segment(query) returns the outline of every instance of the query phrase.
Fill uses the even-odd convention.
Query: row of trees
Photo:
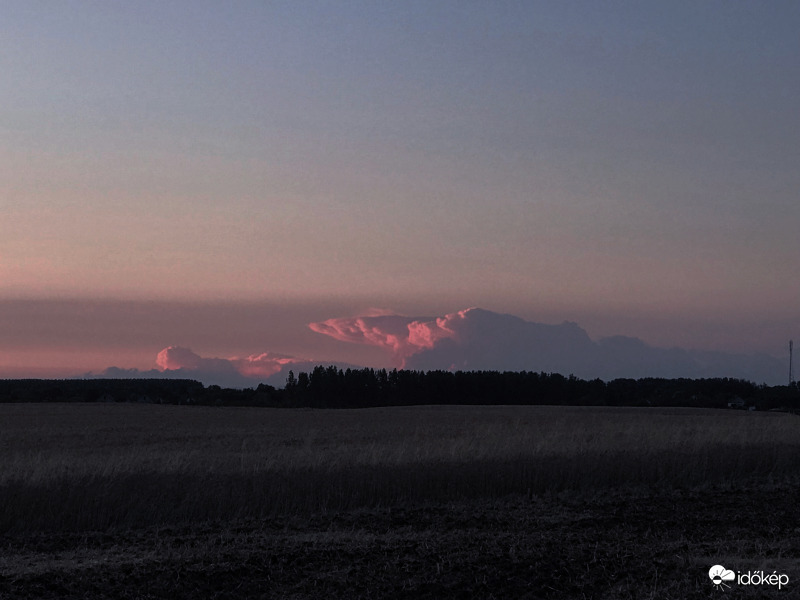
[[[741,398],[753,405],[765,402],[774,388],[768,388],[743,380],[726,378],[708,379],[618,379],[606,382],[599,379],[585,380],[556,373],[479,371],[427,371],[371,369],[342,369],[318,366],[310,373],[300,373],[296,378],[291,371],[283,391],[287,401],[294,405],[317,407],[354,407],[420,404],[510,404],[628,406],[691,406],[724,407],[734,398]]]
[[[0,380],[0,402],[6,403],[23,402],[117,402],[179,404],[191,403],[195,399],[204,397],[208,390],[200,382],[186,379],[88,379],[84,380],[20,379]]]
[[[308,373],[289,373],[285,387],[280,389],[265,384],[243,390],[206,386],[193,380],[149,379],[36,380],[0,380],[0,402],[142,402],[146,403],[243,406],[341,408],[428,404],[511,404],[625,406],[688,406],[723,408],[736,399],[744,400],[744,406],[766,410],[776,408],[800,409],[800,392],[796,386],[769,387],[738,379],[618,379],[607,382],[598,379],[584,380],[555,373],[479,371],[428,371],[372,369],[346,369],[318,366]]]

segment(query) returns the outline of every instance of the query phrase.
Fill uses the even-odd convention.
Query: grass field
[[[118,404],[0,404],[0,541],[6,550],[0,559],[0,597],[367,597],[539,597],[562,598],[709,597],[708,567],[726,560],[750,568],[782,569],[800,578],[800,523],[795,513],[800,469],[800,418],[785,414],[654,408],[424,406],[352,410],[305,410],[185,407]],[[753,598],[770,590],[742,588],[738,595]],[[756,514],[760,529],[747,529]],[[793,597],[791,586],[779,597]]]

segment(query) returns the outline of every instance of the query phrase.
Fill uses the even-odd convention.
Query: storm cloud
[[[614,336],[593,340],[577,323],[545,324],[528,321],[515,316],[471,307],[439,317],[412,317],[397,315],[364,316],[332,319],[308,325],[312,330],[345,342],[367,344],[386,349],[397,367],[416,369],[540,371],[575,375],[582,378],[600,378],[606,380],[624,377],[636,378],[647,377],[734,377],[769,383],[780,382],[784,370],[781,361],[763,354],[750,356],[715,352],[701,352],[677,348],[659,348],[650,346],[638,338]]]
[[[765,354],[751,355],[654,347],[635,337],[613,336],[593,340],[577,323],[544,324],[478,308],[470,308],[436,317],[415,317],[393,314],[377,314],[329,319],[307,325],[311,330],[338,341],[378,348],[385,358],[383,366],[419,370],[463,370],[532,371],[573,375],[585,379],[643,378],[647,377],[684,378],[730,377],[775,385],[785,381],[786,367],[781,360]],[[265,352],[239,357],[207,357],[181,346],[167,346],[158,353],[155,359],[157,368],[149,370],[110,368],[98,375],[109,377],[155,377],[196,379],[206,384],[237,388],[254,387],[263,382],[278,387],[283,386],[290,370],[311,372],[318,365],[342,368],[361,368],[357,365],[335,361],[313,360],[275,352]]]

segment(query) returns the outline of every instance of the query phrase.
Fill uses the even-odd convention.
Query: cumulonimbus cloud
[[[573,359],[582,358],[591,342],[585,332],[571,322],[558,325],[545,325],[529,322],[512,315],[496,313],[478,308],[469,308],[437,317],[410,317],[390,315],[330,319],[324,322],[308,324],[311,329],[342,341],[378,346],[390,350],[399,367],[429,369],[443,368],[520,370],[522,364],[536,362],[553,369],[563,367],[561,359],[567,353]]]
[[[421,370],[439,369],[533,371],[555,372],[587,378],[613,379],[623,377],[739,377],[761,382],[776,381],[781,371],[779,361],[773,357],[699,352],[677,348],[666,349],[653,347],[636,338],[617,336],[594,341],[576,324],[568,321],[554,325],[531,322],[512,315],[497,313],[477,308],[471,308],[436,317],[412,317],[386,314],[332,319],[308,324],[312,330],[345,342],[365,344],[387,349],[398,367]]]
[[[753,356],[652,347],[637,338],[614,336],[594,341],[577,324],[569,322],[553,325],[527,321],[518,317],[475,308],[471,308],[436,317],[414,317],[380,313],[348,318],[336,318],[309,324],[311,330],[342,341],[373,346],[387,350],[387,367],[393,361],[397,367],[418,370],[480,370],[549,372],[574,375],[587,379],[604,379],[652,377],[735,377],[773,384],[782,380],[784,365],[776,358],[765,355]],[[185,347],[171,346],[159,351],[156,361],[158,370],[144,372],[116,370],[105,375],[132,377],[181,377],[229,387],[250,387],[262,382],[280,386],[285,382],[290,369],[311,372],[318,363],[284,354],[269,352],[242,357],[216,358],[204,357]],[[343,368],[358,366],[328,362]]]

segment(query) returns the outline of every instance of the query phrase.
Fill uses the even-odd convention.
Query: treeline
[[[796,385],[771,387],[733,378],[696,379],[618,379],[606,382],[599,379],[585,380],[555,373],[476,371],[427,371],[372,369],[346,369],[318,366],[309,373],[289,374],[284,389],[260,383],[256,388],[230,389],[183,379],[0,380],[0,402],[126,402],[226,406],[345,408],[430,404],[484,404],[623,406],[683,406],[723,408],[733,403],[736,407],[764,410],[779,408],[800,410],[800,393]]]
[[[116,402],[174,404],[194,404],[196,400],[205,396],[207,390],[201,382],[185,379],[72,379],[64,380],[42,379],[0,379],[0,402],[5,403],[52,402]]]
[[[290,405],[317,407],[356,407],[426,404],[473,404],[626,406],[686,406],[724,408],[733,402],[744,408],[753,407],[760,410],[776,408],[800,408],[800,393],[796,387],[778,387],[760,386],[745,380],[729,378],[694,379],[667,379],[657,378],[602,380],[585,380],[556,373],[479,371],[432,371],[356,369],[342,369],[318,366],[310,373],[301,373],[295,378],[291,371],[283,392]]]

